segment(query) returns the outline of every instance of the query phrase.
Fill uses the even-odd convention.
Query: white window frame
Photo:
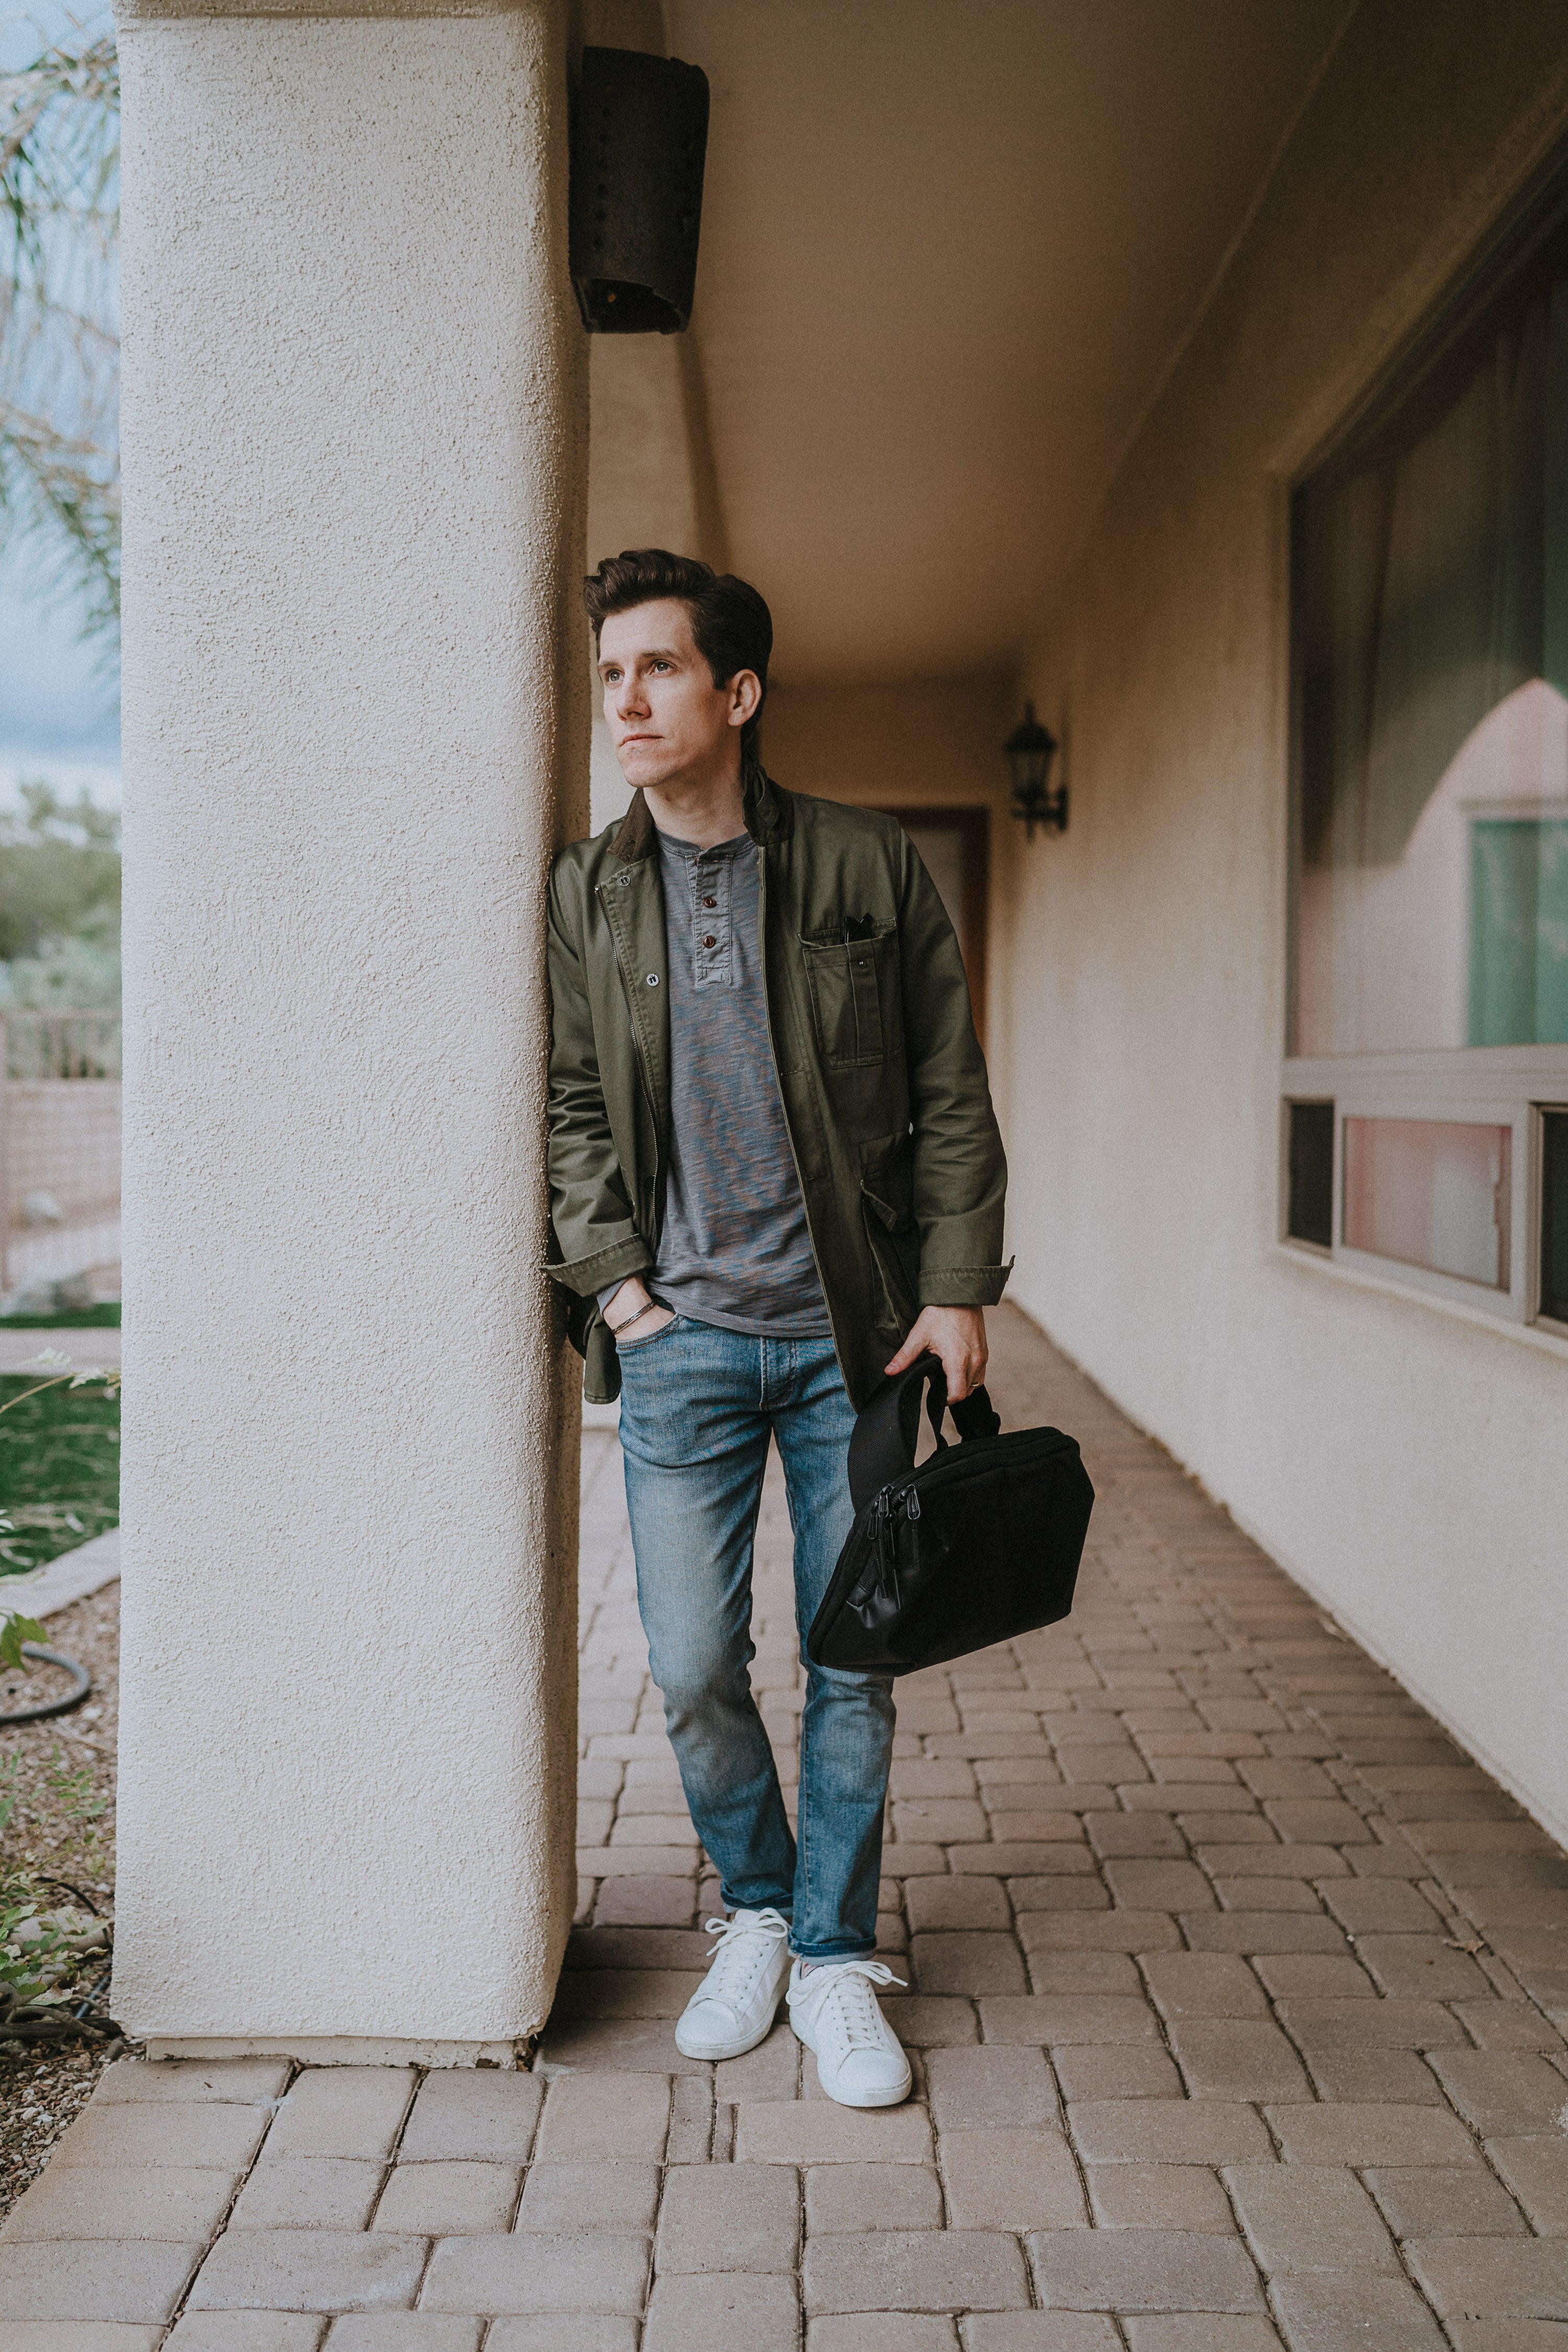
[[[1295,1255],[1335,1265],[1455,1305],[1506,1326],[1538,1328],[1541,1336],[1568,1339],[1568,1326],[1540,1313],[1543,1111],[1568,1108],[1568,1045],[1528,1045],[1390,1054],[1285,1058],[1281,1065],[1282,1136],[1279,1238]],[[1506,1291],[1352,1248],[1344,1240],[1344,1137],[1346,1118],[1393,1118],[1503,1125],[1511,1128],[1510,1279]],[[1286,1148],[1290,1102],[1329,1101],[1334,1104],[1332,1239],[1329,1251],[1288,1232],[1289,1179]]]

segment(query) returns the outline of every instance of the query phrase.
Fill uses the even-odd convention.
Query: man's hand
[[[983,1308],[931,1305],[921,1311],[898,1354],[884,1369],[889,1376],[902,1371],[925,1352],[936,1353],[944,1369],[949,1402],[963,1401],[983,1381],[989,1359]]]
[[[640,1276],[633,1276],[623,1284],[610,1301],[604,1318],[613,1334],[618,1338],[623,1333],[635,1339],[648,1338],[674,1318],[674,1311],[653,1303]]]

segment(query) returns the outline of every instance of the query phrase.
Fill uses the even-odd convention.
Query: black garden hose
[[[83,1702],[92,1690],[91,1677],[87,1668],[53,1649],[31,1643],[23,1643],[22,1647],[24,1656],[64,1669],[74,1677],[72,1685],[64,1696],[20,1707],[0,1711],[0,1725],[16,1724],[56,1717],[73,1710]]]

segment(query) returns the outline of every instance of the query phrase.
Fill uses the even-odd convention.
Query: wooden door
[[[990,811],[984,805],[895,805],[887,811],[899,819],[922,859],[952,922],[964,962],[977,1033],[983,1047],[985,1040],[985,997]]]

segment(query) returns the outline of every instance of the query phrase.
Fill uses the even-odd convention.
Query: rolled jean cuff
[[[791,1936],[789,1947],[792,1956],[813,1965],[825,1965],[874,1958],[876,1943],[846,1948],[800,1949]]]

